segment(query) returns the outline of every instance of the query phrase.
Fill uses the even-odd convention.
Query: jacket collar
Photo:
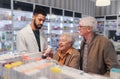
[[[93,33],[93,37],[92,35],[91,39],[88,44],[88,50],[89,52],[89,48],[90,48],[93,43],[94,45],[94,40],[97,35],[96,33]],[[86,42],[85,41],[84,39],[81,43],[81,48],[82,50]]]
[[[66,51],[68,52],[65,52],[65,54],[63,56],[61,51],[58,51],[58,54],[60,58],[64,58],[67,54],[71,54],[72,52],[72,48],[70,48]]]

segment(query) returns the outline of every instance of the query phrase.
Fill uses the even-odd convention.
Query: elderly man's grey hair
[[[81,19],[79,23],[80,26],[86,26],[87,27],[88,26],[93,27],[93,31],[97,31],[97,20],[95,18],[91,16],[89,16],[85,17],[81,18]]]
[[[67,37],[67,40],[72,43],[72,46],[74,44],[75,40],[75,35],[72,33],[68,32],[64,32],[61,34],[61,38],[63,36]]]

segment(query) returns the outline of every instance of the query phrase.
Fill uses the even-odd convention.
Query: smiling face
[[[41,14],[36,14],[38,15],[33,15],[32,19],[33,17],[33,21],[34,29],[37,30],[41,29],[42,26],[45,20],[45,16]]]
[[[59,45],[58,49],[63,52],[66,52],[72,45],[72,44],[66,36],[61,36],[59,41]]]

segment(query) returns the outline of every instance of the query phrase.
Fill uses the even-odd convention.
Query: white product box
[[[120,69],[114,68],[112,68],[110,72],[110,79],[120,79]]]

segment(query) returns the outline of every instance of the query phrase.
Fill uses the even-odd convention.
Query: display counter
[[[0,58],[2,57],[2,60],[1,58],[0,61],[0,73],[1,79],[40,79],[44,77],[44,78],[49,79],[110,79],[109,77],[105,77],[100,75],[94,74],[86,73],[83,71],[76,69],[70,67],[64,66],[59,65],[59,63],[57,63],[57,61],[50,59],[41,59],[40,53],[25,53],[23,54],[14,54],[10,55],[6,54],[0,56]]]

